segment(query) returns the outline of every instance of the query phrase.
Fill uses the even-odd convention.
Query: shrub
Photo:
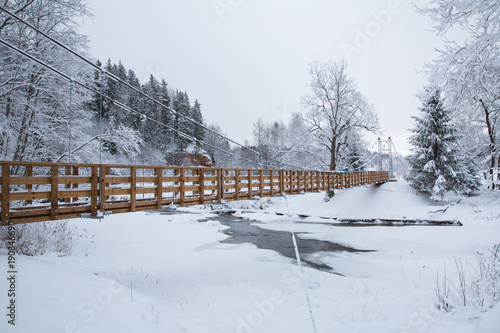
[[[459,308],[470,307],[482,312],[494,307],[496,303],[500,301],[500,243],[494,246],[487,254],[476,252],[477,258],[477,265],[467,264],[465,269],[461,259],[455,259],[456,270],[456,275],[451,277],[447,274],[445,266],[443,278],[439,282],[439,275],[436,281],[436,286],[435,290],[438,301],[438,308],[450,312]]]
[[[46,253],[55,252],[63,254],[70,254],[72,250],[75,236],[75,228],[72,228],[68,225],[68,221],[55,221],[45,222],[14,225],[15,234],[14,235],[14,245],[16,253],[29,256],[35,256],[42,255]],[[0,248],[6,248],[7,242],[9,238],[7,233],[8,227],[0,227]]]

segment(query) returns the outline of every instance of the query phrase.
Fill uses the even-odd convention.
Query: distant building
[[[197,154],[191,153],[187,153],[180,151],[176,151],[172,153],[167,153],[165,160],[167,165],[184,166],[189,167],[194,166],[211,167],[213,166],[211,158],[207,152],[202,152]]]

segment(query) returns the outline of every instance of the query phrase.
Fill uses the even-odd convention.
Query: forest
[[[81,17],[92,17],[91,10],[83,0],[18,0],[4,2],[0,18],[0,159],[22,161],[126,163],[156,165],[181,164],[187,162],[175,157],[184,154],[209,157],[210,165],[219,167],[300,168],[323,170],[373,170],[376,156],[371,145],[363,138],[366,132],[382,135],[375,108],[359,90],[346,62],[338,60],[311,63],[308,68],[308,93],[301,98],[302,111],[269,124],[258,118],[253,125],[252,140],[240,144],[228,138],[217,123],[209,124],[204,120],[201,101],[151,75],[146,82],[140,82],[133,69],[127,67],[118,59],[101,61],[91,56],[87,37],[78,32]],[[415,117],[415,128],[408,130],[413,134],[409,139],[414,149],[408,159],[410,170],[400,170],[417,190],[441,200],[443,191],[475,192],[481,183],[490,189],[498,188],[500,153],[499,131],[500,103],[499,34],[497,20],[490,19],[499,15],[499,3],[494,1],[479,1],[473,5],[465,1],[444,0],[416,9],[434,22],[432,28],[445,42],[435,61],[426,65],[428,84],[419,94],[422,105],[420,117]],[[429,112],[432,95],[444,114],[438,125]],[[458,27],[468,35],[463,42],[447,40],[447,32]],[[63,44],[67,49],[61,47],[40,32]],[[68,49],[81,56],[76,57]]]

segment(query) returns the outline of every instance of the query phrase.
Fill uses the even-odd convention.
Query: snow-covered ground
[[[261,228],[294,232],[300,237],[325,240],[372,252],[311,254],[306,259],[330,265],[337,274],[305,267],[300,271],[296,261],[250,244],[234,244],[222,242],[227,236],[222,232],[226,227],[216,221],[200,222],[209,217],[217,216],[204,206],[186,208],[184,214],[166,215],[144,212],[112,215],[101,221],[78,219],[70,220],[80,235],[73,254],[61,257],[55,254],[33,257],[18,256],[17,315],[15,327],[8,324],[6,315],[0,322],[0,332],[314,332],[313,320],[317,332],[498,332],[500,327],[500,306],[485,313],[466,308],[447,313],[436,309],[435,280],[442,279],[445,266],[448,279],[453,280],[456,272],[455,259],[461,259],[467,269],[472,269],[476,261],[475,251],[488,252],[500,239],[500,193],[490,193],[468,198],[442,212],[429,213],[445,208],[415,195],[405,182],[400,181],[379,186],[370,185],[341,191],[329,202],[323,202],[324,194],[318,193],[229,203],[243,217],[254,220]],[[464,226],[349,227],[329,225],[324,217],[355,218],[459,219]],[[1,303],[4,310],[7,304],[7,280],[0,279]],[[5,252],[0,252],[2,267],[8,267]],[[310,215],[305,219],[299,219],[296,214]]]

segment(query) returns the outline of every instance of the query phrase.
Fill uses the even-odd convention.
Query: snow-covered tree
[[[194,104],[191,110],[191,115],[193,120],[197,122],[199,124],[203,124],[203,118],[201,110],[201,106],[197,99],[194,103]],[[192,135],[198,140],[198,143],[204,140],[205,134],[205,129],[200,125],[193,124],[193,131]]]
[[[173,107],[176,112],[180,115],[175,117],[174,127],[179,131],[194,138],[193,135],[193,131],[194,127],[193,123],[186,119],[185,117],[189,117],[191,116],[191,108],[188,96],[186,92],[177,91],[175,98],[173,100]],[[177,146],[180,150],[184,150],[190,145],[191,141],[178,133],[175,134],[175,139]],[[186,116],[184,117],[180,116],[181,115]]]
[[[287,145],[287,149],[283,157],[284,162],[310,169],[321,169],[325,164],[317,153],[320,149],[314,136],[309,130],[309,126],[305,121],[303,115],[299,113],[292,114],[292,116],[290,121],[287,126],[287,134],[286,139]]]
[[[413,117],[416,123],[416,127],[410,131],[414,133],[409,140],[413,147],[412,154],[409,158],[411,169],[407,177],[412,186],[419,192],[430,196],[432,200],[440,201],[444,199],[447,191],[454,191],[468,194],[478,190],[480,182],[472,165],[466,157],[459,155],[457,140],[458,134],[451,118],[451,113],[443,107],[443,101],[439,89],[428,89],[420,96],[424,105],[420,109],[421,117]]]
[[[5,159],[18,160],[57,161],[67,152],[82,145],[91,138],[88,132],[91,124],[89,115],[84,111],[82,106],[87,96],[87,92],[63,78],[45,69],[7,47],[2,45],[0,52],[0,158]],[[78,33],[78,22],[81,17],[91,16],[83,0],[63,0],[61,1],[4,1],[2,5],[26,20],[38,29],[49,34],[75,50],[82,52],[86,49],[86,39]],[[82,63],[31,29],[2,11],[0,15],[0,38],[75,78],[86,83],[87,76]],[[82,154],[71,157],[77,161],[84,159]]]
[[[347,145],[349,133],[354,130],[377,132],[379,128],[378,119],[371,104],[367,100],[357,89],[355,81],[346,74],[346,64],[342,62],[328,62],[324,63],[316,62],[309,66],[310,81],[309,86],[311,92],[303,98],[303,105],[307,109],[306,120],[309,124],[311,132],[315,135],[321,145],[328,153],[328,159],[325,163],[331,171],[338,168],[340,152]]]
[[[430,17],[434,23],[434,29],[438,35],[444,37],[445,47],[441,50],[438,58],[429,65],[433,84],[442,86],[447,98],[447,107],[463,113],[472,114],[472,120],[465,125],[481,126],[482,130],[475,132],[474,137],[463,137],[468,142],[477,142],[474,155],[480,157],[486,155],[487,159],[486,168],[491,188],[499,187],[500,141],[500,74],[500,26],[499,22],[500,12],[500,0],[431,0],[429,6],[418,8],[421,13]],[[447,39],[448,33],[454,29],[467,33],[464,41],[458,42],[452,39]],[[481,139],[477,140],[480,135]]]
[[[218,124],[212,124],[207,127],[213,131],[206,130],[204,134],[205,139],[203,140],[209,145],[203,147],[209,154],[212,160],[213,165],[219,167],[231,167],[231,156],[230,156],[222,151],[231,151],[228,141],[221,136],[213,133],[219,133],[225,136],[222,130]]]

